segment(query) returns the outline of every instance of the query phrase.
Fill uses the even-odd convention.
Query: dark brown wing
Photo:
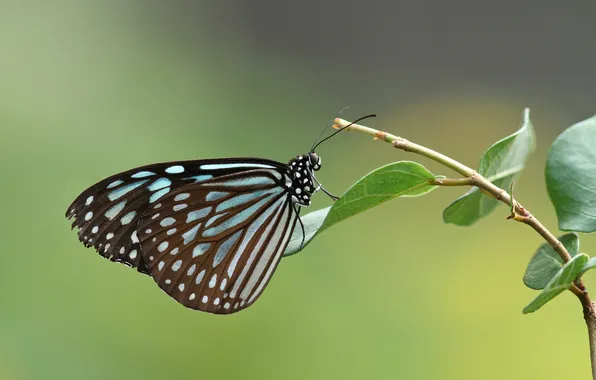
[[[273,161],[254,158],[233,158],[171,162],[149,165],[129,170],[109,177],[93,185],[78,196],[65,213],[68,219],[73,219],[72,228],[77,227],[79,240],[87,247],[94,247],[100,255],[114,261],[121,262],[135,268],[142,273],[149,274],[148,270],[142,258],[138,242],[137,225],[144,212],[160,203],[161,199],[181,187],[201,183],[214,178],[256,169],[265,169],[281,172],[287,171],[287,165]]]
[[[288,243],[297,218],[289,193],[284,185],[288,179],[279,171],[262,168],[255,170],[227,175],[204,182],[184,186],[170,192],[159,201],[159,206],[149,207],[140,220],[138,232],[143,259],[153,278],[163,290],[177,301],[187,307],[212,313],[226,314],[235,312],[251,305],[261,294],[275,270]]]

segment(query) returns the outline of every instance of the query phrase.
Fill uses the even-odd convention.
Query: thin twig
[[[514,200],[508,192],[500,188],[471,168],[451,158],[431,149],[391,134],[358,124],[353,124],[345,131],[355,131],[369,135],[376,139],[392,144],[395,148],[414,153],[424,156],[449,168],[459,173],[465,177],[460,179],[437,179],[432,183],[439,186],[474,186],[499,201],[511,207],[514,215],[513,220],[526,224],[532,228],[556,251],[564,262],[571,260],[571,256],[566,248],[546,227],[518,202]],[[577,282],[579,292],[574,292],[585,307],[592,304],[581,280]],[[347,126],[351,123],[337,117],[334,121],[334,127],[339,128]]]
[[[425,156],[447,167],[464,176],[464,178],[452,179],[448,178],[436,179],[431,183],[438,186],[474,186],[483,192],[508,205],[511,211],[510,219],[523,223],[533,228],[559,255],[564,262],[571,260],[571,256],[565,246],[537,219],[508,193],[494,184],[474,170],[463,164],[451,158],[433,150],[400,137],[357,124],[353,124],[345,130],[357,131],[372,136],[376,140],[380,140],[392,144],[395,148]],[[593,379],[596,380],[596,304],[592,303],[583,282],[579,278],[569,290],[576,295],[582,304],[584,317],[588,330],[590,345],[591,362]],[[334,127],[340,128],[351,124],[343,119],[336,118]]]

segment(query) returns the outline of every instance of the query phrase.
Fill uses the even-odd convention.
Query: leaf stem
[[[470,186],[472,185],[472,181],[468,178],[437,178],[432,181],[431,182],[432,185],[439,186]]]
[[[392,144],[397,149],[422,155],[451,169],[463,175],[465,178],[452,179],[448,178],[436,179],[433,184],[439,186],[475,186],[485,193],[510,207],[512,211],[512,219],[530,226],[556,251],[564,262],[571,260],[571,256],[565,247],[547,228],[505,190],[500,188],[471,168],[451,158],[431,149],[391,134],[358,124],[353,124],[345,131],[355,131],[369,135],[376,139]],[[596,371],[596,309],[591,301],[583,283],[580,278],[570,290],[578,297],[584,308],[584,313],[590,334],[593,371]],[[333,127],[340,128],[348,126],[350,122],[336,117]]]

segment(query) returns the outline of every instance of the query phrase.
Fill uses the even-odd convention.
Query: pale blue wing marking
[[[122,225],[126,225],[130,223],[136,215],[137,213],[136,211],[132,211],[128,213],[123,217],[121,219],[121,223]]]
[[[199,243],[193,250],[192,258],[193,257],[194,258],[203,254],[208,251],[212,244],[210,243]]]
[[[264,185],[273,185],[277,184],[274,180],[269,177],[265,176],[256,176],[252,177],[237,179],[233,179],[225,181],[217,182],[209,182],[204,184],[203,186],[214,186],[237,187],[244,187]]]
[[[219,234],[226,230],[235,226],[245,221],[259,209],[278,194],[271,194],[253,205],[236,214],[225,222],[208,229],[202,233],[202,237],[211,237]]]
[[[171,190],[169,189],[171,188],[167,187],[166,188],[159,190],[152,194],[149,199],[149,203],[153,203],[166,194]]]
[[[198,182],[202,182],[209,179],[213,178],[213,176],[211,175],[196,175],[198,176],[194,176],[185,178],[183,179],[194,179],[196,184],[197,181]]]
[[[243,230],[238,231],[220,245],[214,258],[213,266],[214,268],[221,263],[241,235]]]
[[[139,181],[131,183],[118,189],[113,191],[108,194],[108,197],[110,201],[114,201],[125,195],[131,191],[132,191],[148,181],[149,180],[141,180],[143,181]]]
[[[280,204],[286,200],[282,198],[277,201],[260,215],[250,226],[232,260],[228,268],[228,276],[231,277],[236,269],[237,264],[249,243],[251,242],[255,235],[258,230],[273,213],[273,212],[279,208]]]
[[[197,232],[201,224],[200,223],[198,224],[190,230],[182,234],[183,240],[184,238],[184,243],[185,245],[195,239]]]
[[[206,164],[199,166],[203,170],[219,170],[223,169],[242,168],[260,168],[275,169],[276,167],[270,165],[251,163],[238,163],[234,164]]]
[[[131,176],[131,178],[143,178],[155,175],[155,173],[147,171],[143,171],[136,173]]]
[[[106,188],[108,189],[113,188],[120,185],[121,184],[125,182],[121,180],[117,180],[109,184]]]
[[[212,209],[212,207],[206,207],[195,211],[189,212],[187,216],[186,223],[190,223],[197,220],[201,219],[208,215]]]
[[[233,208],[249,202],[264,195],[274,193],[279,193],[284,190],[280,188],[275,188],[268,190],[260,190],[245,194],[240,194],[220,203],[216,208],[216,212],[224,211],[230,208]]]
[[[149,184],[148,189],[151,191],[155,191],[164,188],[168,187],[171,185],[171,181],[169,179],[165,178],[161,178],[159,179],[158,179],[150,185]]]
[[[206,200],[208,202],[215,201],[224,197],[230,194],[231,193],[226,192],[214,191],[207,193]]]
[[[170,174],[178,174],[184,172],[184,167],[180,165],[176,165],[174,166],[168,167],[165,171]]]
[[[126,200],[125,200],[113,206],[105,212],[104,216],[110,220],[114,219],[124,208],[126,204]]]

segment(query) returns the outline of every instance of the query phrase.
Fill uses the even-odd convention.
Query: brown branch
[[[508,218],[527,225],[533,229],[555,250],[564,262],[571,260],[571,255],[563,244],[528,210],[518,202],[505,190],[495,185],[476,171],[453,159],[431,149],[409,141],[400,137],[357,124],[353,124],[345,130],[352,130],[371,135],[376,139],[391,143],[395,148],[427,157],[461,174],[465,177],[455,179],[447,178],[438,178],[431,183],[438,186],[474,186],[486,194],[509,206],[512,211]],[[593,380],[596,380],[596,304],[592,303],[583,282],[579,278],[569,290],[577,296],[582,305],[589,336]],[[339,118],[334,121],[337,128],[345,127],[351,123]]]

